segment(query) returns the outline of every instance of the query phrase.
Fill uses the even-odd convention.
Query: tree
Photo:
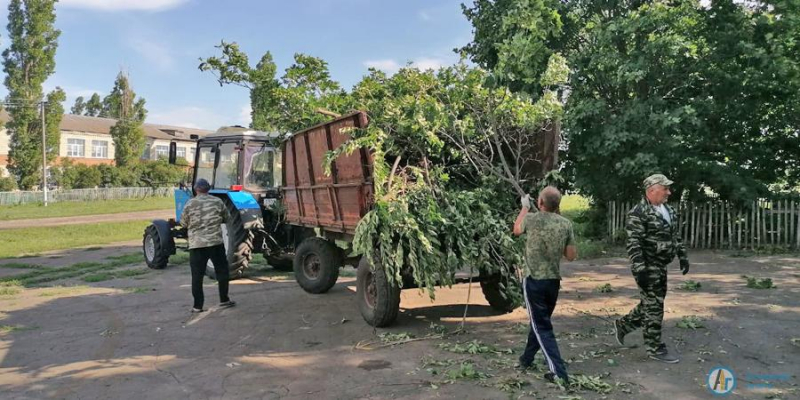
[[[569,97],[565,117],[565,132],[569,147],[566,169],[576,187],[600,202],[615,199],[631,200],[641,196],[641,179],[650,173],[662,172],[675,179],[678,196],[703,197],[708,188],[728,199],[745,201],[765,192],[766,185],[777,182],[795,184],[798,180],[796,165],[800,165],[798,103],[800,96],[800,66],[797,48],[797,9],[790,0],[759,3],[736,3],[731,0],[713,0],[707,8],[693,0],[604,2],[596,0],[560,1],[550,0],[478,0],[464,11],[475,28],[474,41],[463,49],[477,64],[492,70],[499,81],[515,90],[531,92],[535,78],[544,70],[543,57],[555,52],[565,55],[571,68]]]
[[[84,100],[83,96],[78,96],[75,100],[74,104],[71,109],[71,114],[76,115],[84,115],[84,113],[86,109],[86,104]]]
[[[129,78],[121,72],[117,76],[114,87],[110,93],[103,101],[104,114],[108,117],[118,119],[110,132],[115,144],[115,158],[117,166],[123,167],[138,162],[145,143],[144,132],[142,125],[146,115],[145,102],[143,98],[136,99],[136,95],[130,86]]]
[[[89,100],[85,104],[85,111],[84,115],[94,117],[100,117],[103,110],[103,105],[101,100],[99,94],[93,93]]]
[[[8,109],[10,117],[7,127],[11,134],[8,170],[18,178],[20,187],[33,189],[41,180],[42,152],[41,116],[37,111],[37,103],[44,100],[53,101],[47,105],[46,153],[48,162],[57,156],[59,148],[59,124],[63,110],[60,103],[65,98],[62,90],[58,88],[47,96],[43,96],[42,84],[55,70],[55,55],[60,31],[54,28],[55,17],[54,0],[11,0],[9,4],[8,26],[10,45],[3,53],[3,66],[6,74],[5,83],[8,90],[7,102],[14,105]]]
[[[328,118],[317,110],[321,108],[340,113],[347,110],[347,98],[346,93],[339,84],[331,79],[326,62],[322,59],[302,54],[295,54],[293,64],[287,68],[280,80],[276,79],[276,67],[269,52],[265,53],[255,68],[250,66],[248,56],[241,51],[236,43],[223,42],[217,47],[223,52],[221,56],[202,59],[198,69],[202,71],[211,71],[216,75],[220,85],[232,84],[244,87],[250,90],[252,113],[251,127],[255,129],[288,133],[322,122]]]

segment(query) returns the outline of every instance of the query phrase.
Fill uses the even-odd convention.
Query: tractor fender
[[[239,192],[229,191],[225,193],[231,202],[238,211],[242,219],[244,228],[249,230],[263,227],[263,217],[261,207],[255,199],[252,194],[245,192]]]
[[[153,220],[152,225],[157,229],[159,236],[162,248],[169,249],[170,253],[168,254],[175,254],[175,247],[174,240],[170,226],[168,221],[164,220]]]

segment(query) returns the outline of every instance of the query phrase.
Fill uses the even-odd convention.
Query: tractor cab
[[[227,127],[200,139],[197,144],[195,159],[193,184],[199,178],[206,179],[211,185],[213,191],[242,191],[258,195],[274,192],[281,184],[281,166],[279,150],[274,145],[279,135],[237,127]]]

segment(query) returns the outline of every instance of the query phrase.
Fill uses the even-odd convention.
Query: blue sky
[[[455,63],[459,57],[451,50],[470,42],[472,28],[461,12],[460,5],[464,0],[262,0],[61,0],[57,5],[57,28],[62,31],[56,58],[56,73],[46,82],[45,89],[61,86],[69,98],[64,107],[68,110],[77,96],[88,97],[93,92],[108,93],[120,68],[129,73],[135,91],[147,100],[148,122],[213,129],[226,125],[249,123],[249,99],[247,89],[231,86],[220,87],[211,73],[197,70],[198,58],[218,54],[214,46],[222,40],[238,42],[254,64],[265,51],[272,51],[280,74],[290,64],[294,53],[300,52],[323,58],[328,62],[332,77],[348,89],[366,73],[368,65],[392,72],[409,61],[425,69]],[[0,0],[0,47],[7,47],[7,0]],[[0,96],[6,97],[7,91],[2,86]]]

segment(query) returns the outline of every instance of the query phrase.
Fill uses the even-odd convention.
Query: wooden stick
[[[733,210],[729,202],[728,204],[728,226],[727,224],[728,230],[728,247],[729,249],[733,249],[734,244],[733,235]]]
[[[740,206],[737,210],[737,248],[741,249],[742,247],[742,240],[741,242],[742,236],[742,214]]]
[[[708,204],[708,208],[707,227],[707,231],[705,235],[706,239],[706,244],[705,248],[711,248],[712,245],[711,242],[713,231],[712,225],[713,209],[713,203],[709,202]]]

